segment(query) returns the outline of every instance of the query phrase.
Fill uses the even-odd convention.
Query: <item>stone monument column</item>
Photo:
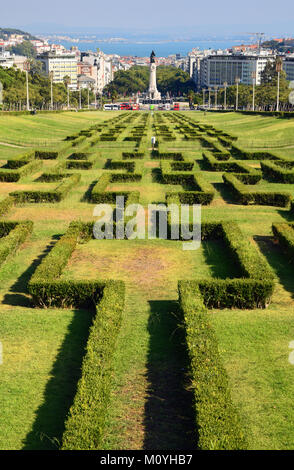
[[[156,82],[156,69],[155,58],[154,60],[155,54],[153,50],[150,56],[150,73],[149,84],[148,95],[149,99],[160,100],[161,96],[160,92],[158,92]]]

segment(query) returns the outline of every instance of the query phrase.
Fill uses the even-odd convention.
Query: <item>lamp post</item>
[[[90,107],[90,98],[89,94],[90,92],[89,85],[87,89],[88,93],[88,110]]]
[[[30,110],[29,97],[29,87],[28,76],[28,72],[30,68],[30,63],[29,61],[25,61],[24,63],[24,67],[26,74],[26,110],[28,111]]]
[[[217,96],[218,86],[216,85],[214,86],[215,94],[215,109],[217,109]]]
[[[202,93],[203,91],[203,106],[205,106],[205,93],[206,91],[203,87]]]
[[[253,92],[252,97],[252,111],[255,111],[255,91],[256,77],[256,73],[255,71],[251,73],[252,79]]]
[[[279,57],[277,60],[276,64],[277,80],[277,98],[276,107],[276,111],[279,112],[280,105],[279,100],[280,102],[280,73],[282,70],[282,59]]]
[[[81,88],[79,88],[79,109],[82,109],[81,98]]]
[[[208,107],[210,110],[211,106],[211,89],[209,86],[208,91]]]
[[[237,112],[238,108],[239,92],[239,88],[240,78],[238,77],[235,78],[236,88],[236,102],[235,109]]]
[[[226,82],[223,83],[224,89],[224,110],[228,109],[227,108],[227,98],[226,100],[227,96],[226,98],[227,87],[228,83]]]

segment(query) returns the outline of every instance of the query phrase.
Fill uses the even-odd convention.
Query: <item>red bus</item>
[[[179,111],[179,103],[174,103],[173,110],[178,111]]]
[[[130,110],[132,109],[129,103],[121,103],[120,108],[122,110]]]
[[[132,110],[139,110],[140,108],[139,104],[135,103],[133,104],[132,105]]]

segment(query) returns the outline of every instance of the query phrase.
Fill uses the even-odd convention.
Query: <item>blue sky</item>
[[[84,2],[73,0],[52,0],[45,2],[38,0],[14,0],[1,7],[0,26],[27,28],[36,31],[41,30],[52,31],[73,30],[77,28],[84,31],[95,27],[95,32],[107,30],[152,32],[156,34],[181,34],[202,33],[213,34],[226,33],[265,32],[269,34],[294,33],[293,19],[294,15],[294,0],[284,0],[280,3],[272,0],[248,0],[244,1],[228,0],[212,0],[208,1],[184,0],[145,0],[141,2],[137,0],[88,0]]]

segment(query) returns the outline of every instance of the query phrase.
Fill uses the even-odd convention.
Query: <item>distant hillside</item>
[[[7,39],[13,34],[17,34],[22,35],[28,40],[37,39],[36,37],[27,32],[22,31],[22,30],[10,28],[0,28],[0,39]]]
[[[274,40],[266,41],[262,43],[262,47],[272,49],[278,52],[289,52],[293,53],[294,51],[294,39],[292,38],[290,39],[286,39],[280,42]]]

